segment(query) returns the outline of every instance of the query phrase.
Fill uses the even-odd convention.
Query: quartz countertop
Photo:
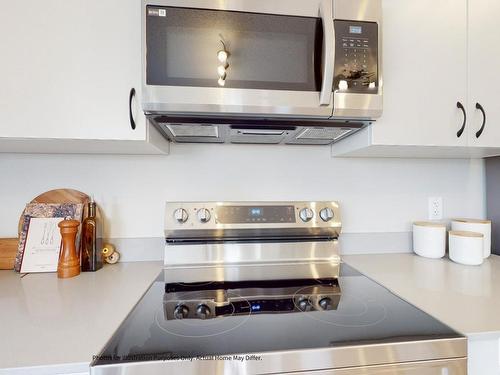
[[[500,256],[492,255],[479,266],[468,266],[455,263],[447,258],[437,259],[429,259],[406,253],[408,254],[385,254],[344,256],[343,261],[387,288],[397,295],[448,325],[457,331],[470,337],[479,335],[500,334]]]
[[[84,273],[72,279],[60,280],[53,274],[30,274],[23,277],[11,271],[0,271],[0,324],[2,340],[0,340],[0,374],[47,374],[52,373],[67,374],[87,371],[93,355],[97,355],[161,270],[163,262],[131,262],[108,266],[95,273]],[[402,254],[354,255],[342,257],[344,261],[404,299],[445,323],[459,332],[471,337],[491,334],[500,335],[500,257],[493,255],[480,266],[466,266],[454,263],[447,259],[427,259],[406,253]]]
[[[46,274],[28,274],[23,277],[12,271],[0,271],[0,326],[1,330],[0,351],[0,373],[49,373],[43,366],[50,366],[58,373],[70,373],[88,371],[88,366],[93,356],[98,354],[127,315],[159,273],[162,267],[162,262],[136,262],[108,265],[94,273],[83,273],[75,278],[60,280],[54,273]]]

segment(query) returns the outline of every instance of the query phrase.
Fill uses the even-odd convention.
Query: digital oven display
[[[250,211],[250,216],[253,217],[261,217],[263,212],[263,209],[261,208],[251,208]]]
[[[216,214],[218,222],[224,224],[240,224],[247,223],[251,224],[274,223],[295,223],[295,206],[221,206],[217,208]]]

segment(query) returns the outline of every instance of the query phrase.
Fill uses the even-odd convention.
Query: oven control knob
[[[305,222],[309,222],[314,216],[314,212],[309,208],[305,208],[301,210],[300,209],[299,215],[302,221]]]
[[[328,207],[327,208],[323,208],[320,212],[320,216],[322,220],[326,222],[330,221],[334,217],[334,213],[332,209]]]
[[[206,223],[210,221],[211,217],[210,211],[204,208],[203,209],[199,209],[197,212],[198,220],[202,223]]]
[[[305,297],[301,297],[297,302],[297,307],[302,311],[310,311],[312,308],[309,298]]]
[[[319,306],[324,310],[330,310],[332,307],[332,302],[331,298],[327,297],[323,297],[319,302]]]
[[[197,307],[196,314],[200,319],[205,319],[209,318],[211,313],[210,309],[207,305],[203,304],[201,304]]]
[[[187,318],[189,313],[189,309],[184,305],[177,305],[174,311],[174,317],[177,319],[182,319]]]
[[[188,219],[189,216],[186,210],[182,208],[181,208],[174,210],[174,217],[177,222],[183,224],[181,223],[185,223]]]

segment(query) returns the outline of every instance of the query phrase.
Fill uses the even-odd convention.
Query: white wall
[[[164,201],[207,200],[337,200],[341,202],[345,232],[409,232],[411,220],[427,218],[427,197],[432,196],[443,196],[445,216],[483,217],[484,213],[484,168],[482,160],[380,159],[331,159],[329,147],[205,145],[173,145],[170,156],[33,155],[0,154],[0,237],[15,236],[19,216],[26,202],[43,191],[63,187],[74,188],[94,195],[105,211],[111,223],[108,227],[107,237],[162,237]]]

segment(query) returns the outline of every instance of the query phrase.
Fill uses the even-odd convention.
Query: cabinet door
[[[132,87],[139,91],[141,84],[141,2],[136,0],[72,0],[68,1],[50,0],[3,1],[0,16],[0,45],[2,57],[0,61],[0,137],[123,140],[144,140],[146,136],[145,121],[139,116],[135,131],[131,128],[129,120],[129,94]]]
[[[499,101],[500,79],[500,26],[498,21],[500,16],[500,0],[469,0],[469,111],[470,115],[469,128],[469,142],[470,146],[493,147],[500,147],[500,105]],[[480,108],[476,108],[476,102],[482,107],[486,116],[486,121],[482,133],[478,133],[481,129],[484,118]]]
[[[459,100],[466,107],[467,39],[467,0],[383,0],[383,59],[384,111],[380,120],[373,124],[372,143],[386,145],[424,145],[453,146],[466,145],[467,140],[466,132],[459,139],[456,132],[461,128],[463,121],[462,111],[456,107]]]

